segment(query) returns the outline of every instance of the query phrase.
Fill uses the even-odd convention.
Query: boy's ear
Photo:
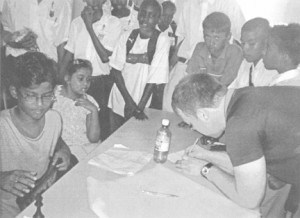
[[[18,99],[17,90],[17,88],[16,87],[11,85],[10,87],[9,85],[9,90],[12,97],[16,99]]]
[[[204,122],[206,122],[209,118],[209,114],[207,110],[203,108],[199,108],[201,109],[197,109],[196,114],[198,119]]]
[[[230,31],[227,35],[227,40],[229,41],[231,39],[232,33]]]
[[[64,74],[64,80],[66,83],[70,81],[70,77],[67,73],[65,76]]]

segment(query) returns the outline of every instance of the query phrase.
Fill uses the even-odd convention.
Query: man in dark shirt
[[[172,105],[175,112],[185,121],[202,134],[213,137],[218,137],[224,133],[222,138],[227,147],[226,152],[209,151],[199,146],[191,146],[187,151],[188,156],[178,163],[177,166],[187,172],[198,172],[219,188],[229,198],[241,206],[252,209],[258,209],[264,199],[269,175],[281,181],[292,185],[294,192],[294,201],[299,205],[300,175],[300,112],[298,108],[300,100],[300,89],[296,87],[277,87],[245,88],[234,91],[227,88],[210,76],[205,74],[194,74],[186,77],[177,85],[173,94]]]

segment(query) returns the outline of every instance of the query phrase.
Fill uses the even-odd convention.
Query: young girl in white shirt
[[[63,120],[63,128],[62,137],[70,148],[72,152],[79,160],[83,158],[100,143],[100,130],[98,114],[99,110],[99,107],[94,98],[86,93],[90,86],[92,75],[92,65],[88,60],[76,59],[71,63],[69,64],[66,75],[64,76],[65,84],[57,86],[55,91],[56,101],[53,106],[54,109],[60,112]]]

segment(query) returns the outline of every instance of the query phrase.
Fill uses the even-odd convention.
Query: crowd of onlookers
[[[227,146],[227,154],[212,154],[203,150],[189,152],[189,156],[176,165],[181,169],[199,167],[198,173],[215,183],[214,179],[204,173],[214,169],[231,184],[236,192],[229,191],[221,184],[217,184],[230,199],[245,207],[253,209],[260,208],[265,217],[296,216],[299,200],[300,173],[297,166],[300,162],[300,125],[296,122],[299,117],[297,88],[300,84],[300,25],[295,23],[271,26],[267,19],[259,17],[246,21],[236,0],[189,0],[184,3],[176,24],[173,19],[177,9],[172,1],[145,0],[137,5],[133,0],[82,0],[85,4],[80,16],[72,20],[73,0],[4,0],[1,19],[2,59],[0,130],[0,217],[11,217],[20,211],[15,202],[16,196],[22,196],[30,190],[46,170],[51,156],[58,169],[63,171],[68,169],[73,154],[79,161],[84,158],[104,140],[131,117],[141,120],[148,119],[145,107],[177,113],[184,121],[180,126],[191,126],[202,134],[223,140]],[[280,206],[276,207],[265,204],[268,186],[275,188],[267,204],[281,202]],[[192,166],[194,159],[203,161]]]

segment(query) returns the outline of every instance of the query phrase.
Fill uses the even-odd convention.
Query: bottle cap
[[[165,126],[169,126],[169,122],[170,123],[168,119],[162,119],[162,125]]]

